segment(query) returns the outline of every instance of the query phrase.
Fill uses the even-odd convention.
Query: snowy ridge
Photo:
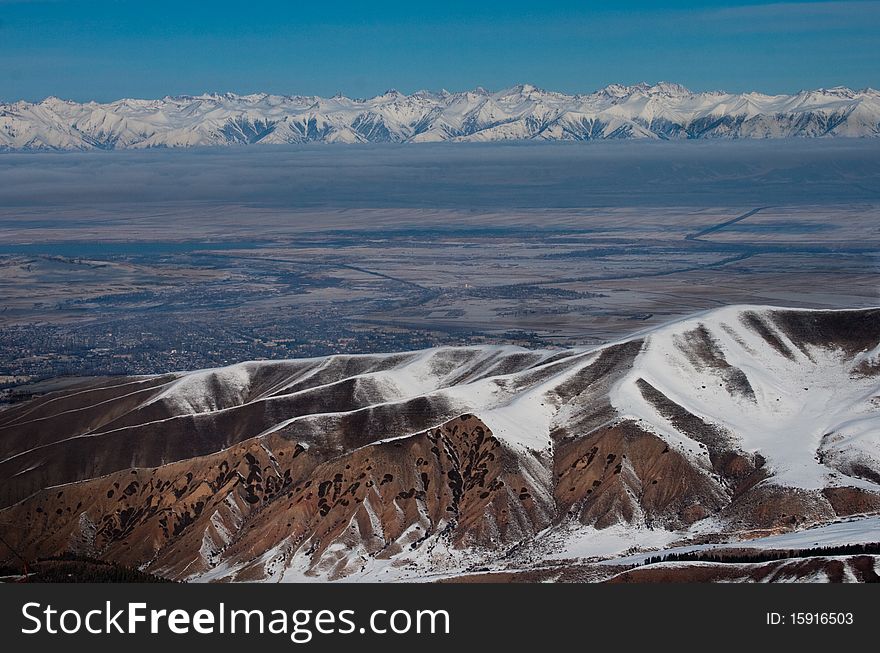
[[[855,372],[860,365],[880,365],[880,346],[851,356],[835,346],[796,343],[771,320],[776,308],[765,306],[731,306],[702,313],[636,334],[642,349],[610,390],[608,398],[618,420],[634,420],[707,469],[708,453],[691,434],[681,430],[644,393],[645,382],[683,409],[726,434],[735,448],[765,456],[775,484],[812,490],[842,484],[878,490],[877,484],[845,472],[861,464],[880,471],[880,376]],[[568,350],[529,350],[513,346],[444,347],[400,354],[358,355],[283,361],[255,361],[183,374],[134,409],[130,415],[161,405],[161,418],[139,425],[228,411],[252,404],[281,405],[298,398],[339,391],[350,385],[351,404],[338,410],[308,411],[272,425],[262,436],[281,430],[295,422],[313,422],[318,432],[342,417],[383,406],[392,408],[420,398],[446,407],[437,421],[467,413],[477,414],[507,446],[526,451],[548,450],[553,426],[578,420],[578,403],[560,401],[558,388],[595,364],[603,351],[616,345]],[[409,437],[410,433],[398,433],[384,440]]]
[[[860,364],[880,364],[880,346],[850,357],[838,348],[796,343],[767,316],[777,309],[764,306],[731,306],[690,317],[638,334],[645,343],[629,369],[610,390],[609,399],[619,419],[635,420],[699,463],[708,466],[708,453],[687,433],[680,430],[643,394],[644,381],[691,414],[727,433],[736,447],[766,457],[776,483],[811,490],[843,483],[877,490],[876,484],[845,474],[856,460],[880,470],[880,416],[876,400],[880,387],[877,376],[853,374]],[[448,405],[449,416],[474,412],[509,446],[538,452],[549,447],[552,424],[576,420],[577,406],[561,404],[555,389],[594,364],[605,348],[531,351],[516,347],[477,346],[464,348],[440,348],[394,356],[352,356],[302,361],[254,362],[186,374],[145,403],[163,402],[174,416],[209,413],[253,401],[270,403],[327,390],[353,380],[355,404],[348,410],[296,415],[291,421],[337,416],[382,405],[393,406],[420,397]],[[273,391],[248,399],[260,369],[299,364],[309,364]],[[336,365],[357,373],[332,377],[332,382],[314,378],[319,371],[337,376]],[[219,388],[230,398],[218,405]],[[270,433],[288,425],[284,422],[274,425]],[[311,378],[317,385],[298,385]]]
[[[877,542],[875,517],[880,514],[880,309],[832,311],[732,305],[683,318],[600,347],[533,351],[511,346],[443,347],[413,352],[254,362],[61,393],[9,410],[0,426],[0,518],[34,524],[23,545],[54,555],[74,541],[101,539],[103,556],[149,567],[166,577],[194,580],[409,580],[461,575],[481,569],[502,573],[607,560],[626,565],[659,550],[692,551]]]
[[[877,137],[880,133],[880,92],[870,88],[857,91],[842,87],[802,91],[792,95],[768,95],[756,93],[693,92],[675,83],[625,85],[613,84],[591,94],[568,95],[523,84],[492,93],[480,88],[460,93],[420,91],[407,96],[393,89],[370,99],[266,94],[237,95],[233,93],[167,97],[155,100],[123,99],[108,103],[78,103],[51,97],[36,103],[21,101],[0,104],[0,150],[79,150],[327,142],[356,143],[466,141],[634,139],[836,137]]]

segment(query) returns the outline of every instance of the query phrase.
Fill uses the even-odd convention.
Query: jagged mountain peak
[[[543,94],[547,92],[543,89],[531,84],[524,83],[522,84],[518,84],[503,90],[498,94],[505,95],[514,95],[514,94],[526,96],[533,94]]]
[[[395,88],[391,88],[386,90],[382,93],[370,99],[375,101],[394,100],[407,97]]]
[[[676,83],[662,81],[648,87],[648,92],[655,94],[673,97],[680,96],[687,96],[692,95],[692,91],[684,86]]]

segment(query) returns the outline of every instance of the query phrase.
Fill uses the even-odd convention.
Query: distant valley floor
[[[283,210],[234,205],[99,209],[21,209],[0,211],[0,386],[8,399],[29,394],[28,383],[62,376],[152,373],[215,366],[248,359],[276,359],[344,353],[410,350],[439,345],[518,344],[533,347],[588,345],[606,342],[695,311],[733,303],[763,303],[820,308],[860,307],[877,304],[880,293],[880,205],[862,203],[812,206],[735,206],[704,208],[517,209],[474,212],[423,209]]]

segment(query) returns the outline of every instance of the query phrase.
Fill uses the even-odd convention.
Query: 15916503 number
[[[790,623],[794,625],[849,625],[853,624],[853,613],[836,612],[792,612],[790,615]]]

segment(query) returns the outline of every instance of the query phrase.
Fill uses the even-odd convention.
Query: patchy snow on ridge
[[[85,542],[90,548],[172,578],[206,581],[233,580],[422,580],[477,573],[559,569],[605,560],[615,565],[661,552],[729,548],[801,548],[877,541],[880,506],[880,308],[835,311],[731,306],[700,313],[596,347],[532,350],[509,346],[442,347],[402,353],[251,362],[159,377],[141,385],[113,382],[28,405],[0,428],[8,449],[0,482],[5,518],[37,525],[17,544],[54,555],[69,542]]]

